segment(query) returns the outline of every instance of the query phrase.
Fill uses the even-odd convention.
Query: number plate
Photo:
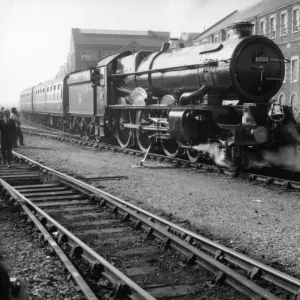
[[[257,56],[255,57],[254,58],[254,62],[259,63],[268,63],[270,59],[268,56]]]

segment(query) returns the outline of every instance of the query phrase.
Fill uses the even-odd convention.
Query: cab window
[[[104,86],[105,84],[105,67],[100,67],[99,72],[99,82],[100,86]]]

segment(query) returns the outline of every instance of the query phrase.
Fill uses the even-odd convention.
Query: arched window
[[[290,105],[292,108],[293,114],[295,119],[299,124],[300,122],[300,110],[298,100],[297,94],[294,91],[291,95],[290,100]]]
[[[282,93],[281,93],[278,98],[278,101],[280,105],[285,105],[285,95]]]

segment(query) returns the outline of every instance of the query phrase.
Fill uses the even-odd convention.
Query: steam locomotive
[[[229,38],[221,43],[186,47],[174,38],[163,44],[161,50],[157,52],[141,51],[134,53],[128,51],[114,54],[100,60],[96,66],[88,70],[76,71],[67,75],[63,78],[45,82],[21,92],[20,105],[23,116],[35,121],[73,132],[77,132],[98,138],[114,136],[123,148],[138,146],[144,153],[154,144],[159,145],[166,156],[173,158],[184,153],[195,163],[203,153],[209,153],[217,163],[233,166],[246,166],[249,162],[249,158],[259,159],[262,151],[267,149],[274,150],[286,145],[293,145],[299,142],[299,124],[296,124],[291,108],[270,100],[280,90],[285,74],[285,58],[277,45],[265,36],[252,35],[252,24],[244,22],[232,25],[229,29]]]

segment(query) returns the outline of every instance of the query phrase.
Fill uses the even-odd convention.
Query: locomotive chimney
[[[253,26],[255,26],[252,23],[248,22],[238,22],[240,23],[235,23],[226,28],[229,35],[229,39],[237,39],[247,37],[252,35]]]
[[[175,49],[180,48],[179,43],[179,39],[177,38],[170,38],[169,41],[170,45],[169,49]]]
[[[162,46],[160,51],[165,51],[169,49],[173,49],[184,48],[184,45],[181,41],[180,43],[178,38],[170,38],[168,42],[164,42]]]

